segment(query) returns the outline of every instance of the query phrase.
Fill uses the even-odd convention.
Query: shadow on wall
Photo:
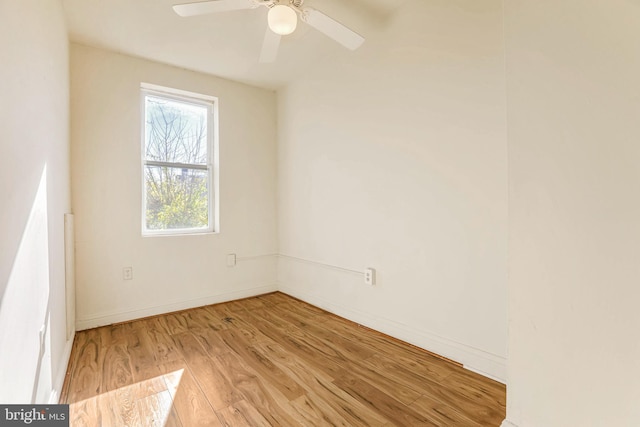
[[[39,396],[38,391],[45,393],[51,389],[51,371],[48,306],[50,281],[49,274],[48,210],[47,203],[47,167],[45,163],[40,180],[6,284],[0,296],[0,379],[0,403],[25,403],[46,400],[47,396]]]

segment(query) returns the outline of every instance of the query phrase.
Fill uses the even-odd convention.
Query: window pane
[[[209,220],[208,193],[208,171],[196,169],[152,166],[145,166],[146,211],[145,216],[147,230],[196,229],[200,228],[204,229],[208,228]]]
[[[207,107],[148,95],[145,98],[146,121],[145,132],[145,155],[147,160],[175,163],[198,164],[203,165],[207,164]]]

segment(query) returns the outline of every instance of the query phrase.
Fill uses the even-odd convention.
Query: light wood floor
[[[499,426],[505,415],[505,387],[419,349],[357,325],[280,293],[275,293],[244,300],[204,307],[77,333],[61,401],[70,403],[71,426],[252,426]]]

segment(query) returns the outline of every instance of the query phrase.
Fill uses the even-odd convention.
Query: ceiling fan
[[[297,27],[298,17],[307,24],[326,35],[350,50],[354,50],[361,46],[364,41],[363,37],[337,21],[317,10],[310,8],[303,8],[304,0],[211,0],[191,3],[179,4],[173,6],[174,11],[180,16],[185,17],[214,13],[257,8],[263,6],[268,8],[268,24],[259,61],[265,63],[274,62],[280,45],[281,37],[292,33]]]

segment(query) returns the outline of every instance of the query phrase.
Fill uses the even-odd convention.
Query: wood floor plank
[[[424,394],[431,389],[425,386],[429,380],[438,382],[452,375],[451,371],[435,371],[426,366],[409,362],[400,358],[396,359],[392,359],[380,354],[376,354],[360,362],[365,366],[373,371],[381,373],[383,376],[414,390],[420,394]]]
[[[149,367],[155,366],[155,359],[153,351],[154,347],[149,337],[145,331],[143,322],[133,322],[125,341],[126,343],[126,349],[128,353],[131,371],[135,381],[141,381],[150,378]]]
[[[316,324],[315,319],[322,316],[314,314],[310,316],[309,314],[302,314],[296,313],[296,309],[294,305],[282,303],[274,307],[269,310],[270,313],[291,324],[299,328],[306,328],[310,327],[314,324]]]
[[[158,427],[181,427],[182,425],[178,416],[173,407],[171,396],[168,390],[160,393],[154,394],[141,399],[136,402],[141,426]]]
[[[246,317],[250,319],[251,323],[254,325],[259,325],[263,323],[270,326],[270,328],[276,328],[284,332],[286,332],[295,328],[295,326],[275,314],[275,309],[274,307],[267,309],[258,309],[247,312]]]
[[[164,365],[164,370],[171,373],[163,377],[172,398],[174,407],[180,420],[185,427],[213,427],[220,426],[221,424],[213,408],[199,386],[185,361],[172,361]]]
[[[189,328],[186,319],[179,313],[169,313],[168,315],[160,316],[155,318],[169,335],[173,335],[188,332]]]
[[[245,300],[239,300],[237,301],[230,301],[225,303],[224,306],[225,310],[227,310],[233,313],[242,315],[246,312],[248,308]]]
[[[227,303],[210,305],[203,308],[213,315],[216,319],[220,319],[224,322],[228,323],[230,319],[236,317],[236,312],[229,307]]]
[[[175,313],[175,316],[179,317],[181,324],[183,321],[186,327],[185,332],[195,328],[210,327],[205,323],[201,323],[204,319],[199,313],[202,309],[195,308],[197,309],[188,310]],[[207,314],[206,310],[202,310]]]
[[[107,394],[109,398],[110,405],[114,413],[118,425],[140,425],[141,423],[140,416],[137,405],[137,401],[141,398],[145,398],[156,393],[150,393],[143,396],[139,395],[140,387],[136,384],[117,389]],[[144,391],[149,392],[146,388]],[[158,392],[164,391],[163,389]]]
[[[287,370],[293,378],[299,377],[298,383],[302,385],[305,389],[309,390],[309,386],[315,383],[315,378],[320,379],[326,382],[334,381],[334,377],[323,370],[318,369],[313,365],[308,363],[302,358],[286,349],[281,345],[275,342],[269,342],[256,345],[273,363]],[[296,375],[301,372],[304,375]]]
[[[294,412],[290,408],[288,399],[266,381],[260,378],[258,374],[246,365],[243,362],[235,353],[229,353],[218,358],[234,387],[241,392],[247,402],[251,404],[271,425],[278,426],[285,426],[304,425]]]
[[[308,319],[309,322],[316,324],[323,322],[331,317],[328,313],[316,307],[305,304],[293,299],[288,299],[290,300],[277,305],[277,309],[280,311],[285,311],[296,315],[301,319]]]
[[[393,358],[401,357],[408,360],[414,360],[417,364],[421,364],[433,367],[440,367],[452,372],[455,365],[441,358],[422,350],[419,350],[410,345],[404,345],[400,342],[387,337],[351,322],[343,320],[334,316],[330,315],[323,326],[341,336],[359,343],[372,349],[377,353]]]
[[[229,327],[222,320],[215,317],[207,310],[203,307],[196,309],[192,310],[183,313],[183,316],[187,316],[191,312],[191,321],[195,323],[194,327],[190,325],[190,329],[199,327],[208,329],[217,330],[227,329]]]
[[[453,374],[438,385],[439,395],[448,395],[449,399],[448,401],[449,405],[468,417],[485,425],[499,425],[504,418],[504,411],[506,404],[504,398],[498,397],[486,387],[479,387],[471,383],[472,379],[458,374]]]
[[[305,337],[298,334],[294,334],[290,331],[284,332],[278,329],[267,329],[265,324],[261,324],[261,327],[265,328],[265,333],[275,342],[279,344],[284,348],[318,369],[336,378],[342,371],[341,364],[334,361],[336,355],[328,353],[325,345],[312,342],[308,342]]]
[[[227,427],[269,427],[273,426],[251,405],[244,400],[242,400],[218,411],[217,414],[222,426]]]
[[[179,359],[183,358],[177,350],[174,343],[165,327],[163,326],[161,321],[156,317],[142,320],[142,327],[150,342],[151,342],[153,355],[155,360],[160,363]]]
[[[219,426],[342,426],[365,427],[422,426],[498,426],[505,415],[505,386],[480,376],[437,356],[353,323],[280,293],[273,293],[248,299],[202,307],[76,333],[61,401],[70,403],[71,426],[118,426],[145,427],[157,425],[182,427]]]
[[[372,386],[386,391],[396,399],[402,403],[408,405],[418,399],[421,395],[419,392],[401,382],[395,380],[392,375],[386,372],[380,372],[367,368],[351,364],[347,369],[343,370],[341,374],[338,378],[340,378],[347,374],[357,375],[362,380],[367,382]]]
[[[419,361],[414,358],[398,355],[394,357],[387,356],[386,354],[378,353],[362,361],[362,363],[378,371],[393,372],[398,377],[404,378],[409,382],[414,381],[419,385],[423,378],[439,382],[452,375],[456,371],[451,367],[444,367],[439,360],[436,364],[421,360]]]
[[[143,398],[153,394],[159,393],[169,389],[165,381],[165,374],[161,374],[135,383],[131,387],[133,392],[137,398]],[[158,371],[161,369],[157,368],[155,369]]]
[[[300,325],[299,328],[303,331],[324,342],[328,345],[339,348],[341,354],[348,358],[355,360],[363,360],[375,354],[377,352],[370,348],[363,346],[358,343],[348,339],[344,338],[321,326],[317,326],[310,322],[306,322],[302,319],[298,321]],[[284,319],[300,319],[299,316],[289,312]],[[282,317],[281,313],[277,314]]]
[[[97,398],[88,398],[77,402],[71,403],[69,409],[70,425],[76,427],[94,427],[103,425],[102,418],[102,414],[98,406]]]
[[[224,342],[219,331],[208,329],[198,328],[189,330],[212,358],[225,353],[231,350]]]
[[[319,426],[329,426],[352,427],[352,424],[343,417],[325,401],[313,393],[308,393],[291,401],[291,405],[307,422],[302,425]]]
[[[230,329],[224,331],[220,331],[221,338],[246,364],[267,380],[285,396],[291,401],[304,394],[304,389],[290,377],[286,374],[257,348],[250,345],[238,331]]]
[[[422,414],[431,421],[440,426],[463,427],[482,427],[483,425],[475,422],[444,403],[433,399],[428,396],[422,396],[410,405],[410,408]],[[486,424],[489,425],[493,425],[497,427],[502,421],[501,419],[497,424]]]
[[[363,405],[342,390],[333,383],[334,378],[326,373],[305,362],[276,343],[271,344],[262,344],[261,349],[270,356],[273,361],[284,369],[304,387],[310,393],[320,396],[331,408],[349,422],[351,426],[374,427],[386,424],[387,420]]]
[[[248,298],[238,301],[240,303],[249,311],[263,308],[266,306],[264,302],[258,297],[254,297],[252,298]]]
[[[325,337],[318,337],[304,330],[290,330],[287,335],[274,330],[269,330],[273,337],[277,337],[278,342],[289,347],[291,351],[296,351],[299,356],[306,359],[309,363],[314,364],[329,373],[335,378],[339,378],[347,372],[355,373],[375,385],[385,388],[393,389],[394,395],[405,404],[413,403],[421,394],[379,373],[359,363],[361,359],[358,352],[352,353],[349,347],[335,346]]]
[[[425,396],[445,404],[468,418],[481,424],[489,426],[494,425],[499,425],[504,418],[505,411],[497,406],[495,407],[489,406],[472,398],[468,398],[455,389],[448,387],[444,387],[437,382],[427,379],[422,379],[421,386]]]
[[[133,377],[130,365],[129,354],[125,344],[115,344],[105,348],[103,367],[100,378],[101,379],[100,390],[102,393],[114,390],[129,385],[133,383]]]
[[[356,377],[346,374],[333,382],[339,387],[358,400],[384,416],[400,425],[415,426],[431,426],[438,427],[438,424],[433,423],[429,419],[390,396],[381,390]]]
[[[322,309],[309,304],[302,301],[298,299],[282,294],[285,297],[283,301],[284,305],[294,306],[310,314],[323,315],[329,315],[329,313]]]
[[[132,329],[132,322],[128,322],[109,326],[101,327],[96,330],[100,335],[101,341],[102,346],[109,346],[121,344],[126,344],[129,334]]]
[[[266,306],[264,307],[270,307],[283,302],[287,302],[291,300],[291,298],[279,292],[275,292],[273,293],[267,294],[256,297],[259,300]]]
[[[495,381],[488,380],[472,372],[461,369],[441,381],[442,384],[454,388],[459,392],[468,398],[481,401],[488,405],[492,406],[497,405],[502,408],[506,408],[506,386]]]
[[[102,348],[100,336],[98,331],[94,329],[85,332],[78,335],[74,341],[74,347],[78,350],[74,353],[77,355],[74,363],[72,363],[71,382],[68,389],[67,400],[75,402],[93,397],[99,394],[101,378],[97,373],[101,372],[104,358],[104,352]]]
[[[179,334],[173,335],[173,338],[187,363],[191,367],[193,371],[198,373],[196,379],[201,389],[207,398],[214,410],[223,408],[242,399],[242,395],[237,390],[226,378],[216,358],[211,358],[191,333],[186,332]]]
[[[244,337],[244,339],[252,343],[257,343],[270,340],[269,339],[251,319],[253,318],[247,310],[241,317],[236,316],[231,313],[232,317],[227,317],[223,319],[228,328],[225,329],[235,329],[241,332]]]
[[[101,425],[123,425],[120,417],[119,410],[115,404],[112,396],[108,393],[104,393],[97,396],[92,400],[96,401],[98,410],[101,416]]]

